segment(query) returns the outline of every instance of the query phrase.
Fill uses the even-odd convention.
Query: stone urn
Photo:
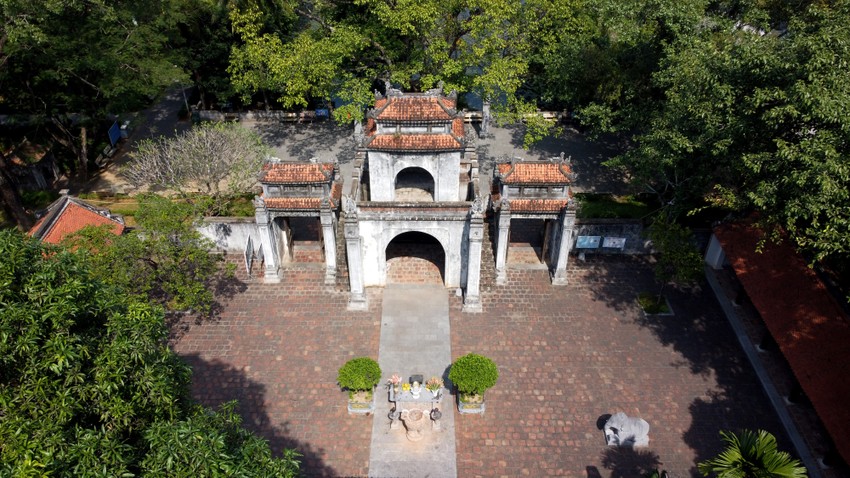
[[[406,435],[409,441],[419,441],[423,437],[422,430],[428,420],[428,418],[422,410],[413,409],[411,410],[403,410],[401,413],[401,419],[404,424],[407,431]]]

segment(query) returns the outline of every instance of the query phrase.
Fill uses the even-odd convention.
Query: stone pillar
[[[497,221],[496,258],[496,283],[500,285],[506,283],[506,262],[508,251],[511,215],[505,200],[502,204],[497,217]]]
[[[260,246],[263,252],[264,266],[264,281],[267,283],[279,283],[281,279],[280,274],[280,266],[278,254],[278,249],[276,245],[273,220],[270,216],[266,208],[262,199],[258,197],[255,201],[255,217],[259,234]]]
[[[567,285],[567,268],[570,250],[573,240],[575,221],[575,209],[567,207],[563,210],[560,220],[560,231],[558,240],[556,260],[551,272],[552,285]]]
[[[469,239],[466,290],[463,307],[463,312],[481,312],[482,308],[480,297],[480,273],[484,223],[482,214],[476,213],[470,214],[469,233]]]
[[[346,249],[350,286],[350,297],[348,305],[348,310],[366,310],[368,306],[367,298],[365,294],[363,273],[362,246],[362,242],[359,232],[358,221],[356,215],[352,216],[346,215],[344,222],[344,233],[346,244]]]
[[[320,220],[322,228],[322,234],[324,247],[325,265],[326,263],[325,284],[331,285],[336,283],[336,266],[335,219],[333,211],[330,209],[329,204],[323,204],[320,214]]]

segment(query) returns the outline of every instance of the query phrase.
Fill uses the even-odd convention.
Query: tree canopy
[[[200,211],[207,208],[203,205],[193,204],[183,201],[175,201],[155,195],[140,196],[138,211],[136,215],[137,228],[117,237],[106,228],[87,228],[67,239],[68,245],[87,255],[91,273],[99,279],[141,300],[161,305],[170,311],[190,309],[200,313],[210,313],[215,299],[213,292],[217,284],[227,280],[232,273],[222,262],[222,256],[210,252],[214,245],[196,230]]]
[[[489,101],[499,121],[525,122],[525,146],[557,130],[535,113],[538,107],[567,111],[593,134],[615,131],[629,139],[632,149],[609,164],[626,172],[640,188],[656,193],[672,219],[706,207],[721,207],[741,217],[756,214],[766,230],[783,231],[797,244],[818,259],[850,258],[850,171],[847,160],[850,129],[850,78],[845,74],[850,58],[850,2],[846,0],[783,2],[775,0],[603,0],[592,2],[577,0],[324,0],[275,2],[266,0],[174,0],[107,2],[100,0],[0,1],[0,109],[40,115],[56,140],[72,150],[84,172],[91,133],[84,119],[136,106],[176,81],[194,83],[205,105],[213,95],[221,103],[237,96],[247,105],[259,98],[291,109],[338,103],[333,117],[343,124],[360,118],[385,80],[406,90],[423,91],[441,84],[462,94],[461,106],[472,97]],[[12,195],[3,195],[5,204],[20,202]]]
[[[298,467],[294,453],[286,450],[282,459],[273,458],[267,442],[243,430],[231,404],[216,412],[194,405],[187,394],[190,369],[167,347],[162,308],[150,305],[98,280],[82,255],[46,246],[18,232],[0,230],[0,370],[0,474],[7,476],[224,476],[296,476]]]
[[[255,185],[268,149],[256,133],[235,123],[204,123],[175,137],[163,137],[143,140],[138,145],[135,152],[131,153],[132,161],[123,172],[136,187],[153,186],[182,193],[192,190],[200,191],[213,199],[213,208],[220,206],[222,201],[230,197],[252,191],[251,187]]]

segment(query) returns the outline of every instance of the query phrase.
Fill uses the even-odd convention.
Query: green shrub
[[[588,219],[641,219],[651,214],[655,207],[635,196],[617,196],[609,194],[579,193],[575,195],[579,204],[578,217]]]
[[[338,382],[340,386],[351,391],[370,391],[379,383],[382,373],[379,364],[374,360],[368,357],[359,357],[350,360],[343,365],[339,370],[338,377]]]
[[[35,191],[25,191],[21,193],[21,197],[24,207],[34,210],[39,210],[45,208],[58,198],[59,194],[53,191],[41,190]]]
[[[457,388],[461,393],[470,394],[482,394],[488,389],[495,385],[499,375],[498,369],[495,363],[489,358],[474,353],[470,353],[459,358],[452,364],[448,378]]]

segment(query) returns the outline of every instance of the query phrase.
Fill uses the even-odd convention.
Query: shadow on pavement
[[[290,160],[308,161],[312,158],[316,158],[320,161],[329,161],[336,158],[341,164],[353,160],[355,149],[351,127],[342,127],[330,122],[326,122],[310,124],[284,124],[277,122],[255,122],[252,126],[266,144],[275,150],[273,155],[278,155],[279,159]]]
[[[707,285],[688,288],[665,287],[664,292],[674,311],[674,316],[645,315],[639,311],[636,301],[636,294],[643,291],[658,291],[660,286],[654,279],[651,266],[645,258],[637,257],[613,258],[590,258],[589,271],[594,280],[591,296],[621,313],[621,320],[629,321],[652,332],[661,347],[674,349],[681,359],[669,364],[676,368],[683,368],[705,380],[706,392],[687,407],[692,420],[689,428],[682,433],[683,440],[696,454],[696,462],[707,460],[717,455],[722,449],[719,432],[723,430],[764,429],[775,435],[781,449],[790,450],[791,445],[754,372],[713,294]],[[663,390],[658,388],[658,400],[664,400]],[[699,476],[695,466],[690,471],[693,476]],[[622,458],[611,456],[611,464]],[[615,474],[611,476],[636,476]],[[653,427],[664,425],[656,422]]]
[[[659,455],[650,450],[625,447],[610,447],[602,452],[602,464],[604,468],[611,471],[610,478],[638,478],[649,472],[658,468],[661,464]]]
[[[301,455],[301,473],[306,476],[327,477],[337,476],[339,474],[321,458],[323,451],[291,437],[288,430],[290,422],[286,421],[276,427],[266,411],[266,387],[246,376],[244,372],[233,367],[228,363],[215,360],[206,360],[195,353],[181,356],[193,371],[193,396],[201,398],[203,405],[213,408],[217,408],[224,403],[234,400],[238,401],[237,411],[243,419],[243,425],[250,430],[268,441],[274,456],[281,456],[284,449],[296,449]]]

